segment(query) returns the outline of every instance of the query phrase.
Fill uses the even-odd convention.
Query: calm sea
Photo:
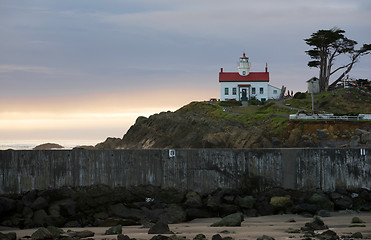
[[[95,144],[105,141],[103,140],[78,140],[72,139],[74,140],[24,140],[4,141],[0,141],[0,150],[14,149],[15,150],[32,150],[35,146],[46,143],[55,143],[60,145],[64,147],[64,149],[71,149],[78,146],[87,145],[97,145]]]

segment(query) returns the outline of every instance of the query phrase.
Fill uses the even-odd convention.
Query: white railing
[[[371,114],[360,114],[357,116],[335,116],[332,114],[315,114],[311,115],[301,114],[290,114],[289,117],[290,120],[371,120]]]

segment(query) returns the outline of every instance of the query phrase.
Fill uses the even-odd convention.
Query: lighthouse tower
[[[248,75],[250,70],[250,66],[248,56],[247,58],[244,52],[243,55],[240,59],[238,70],[239,70],[239,75],[244,76]]]

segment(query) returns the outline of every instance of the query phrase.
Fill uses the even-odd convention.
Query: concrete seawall
[[[25,192],[34,189],[58,188],[64,186],[85,186],[97,184],[106,184],[112,187],[119,186],[134,186],[151,184],[165,188],[172,187],[183,190],[193,190],[203,193],[212,191],[218,188],[253,188],[260,191],[272,186],[294,189],[320,189],[324,191],[331,191],[339,186],[347,188],[369,188],[371,184],[371,148],[366,149],[239,149],[235,150],[225,149],[175,149],[175,156],[169,156],[169,149],[143,150],[36,150],[16,151],[12,150],[0,151],[0,193],[4,194]]]

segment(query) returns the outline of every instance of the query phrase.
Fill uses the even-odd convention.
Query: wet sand
[[[175,224],[169,224],[169,228],[177,235],[184,236],[188,239],[193,239],[196,235],[201,233],[206,235],[207,239],[211,239],[213,235],[218,233],[223,237],[229,236],[235,239],[256,239],[264,234],[278,239],[299,239],[303,238],[303,233],[287,233],[288,228],[299,229],[304,226],[306,222],[311,222],[313,218],[296,215],[289,215],[277,215],[257,217],[246,217],[242,223],[241,227],[210,227],[211,224],[221,219],[218,218],[196,219],[190,222]],[[330,229],[336,232],[339,236],[346,235],[350,236],[352,233],[359,232],[363,234],[364,239],[367,238],[371,239],[371,213],[357,213],[353,214],[339,213],[331,213],[330,217],[321,218]],[[124,226],[122,233],[132,238],[141,239],[151,239],[155,234],[148,234],[148,228],[143,228],[140,226]],[[76,231],[89,230],[95,233],[94,239],[117,239],[117,235],[103,235],[109,227],[88,227],[84,228],[62,228],[66,231],[69,229]],[[1,232],[5,233],[10,232],[17,232],[17,238],[21,238],[25,236],[30,236],[37,229],[12,229],[0,227]],[[363,220],[366,227],[350,227],[352,218],[356,216]],[[293,219],[297,222],[289,222],[290,219]],[[326,230],[317,231],[315,232],[320,233]]]

